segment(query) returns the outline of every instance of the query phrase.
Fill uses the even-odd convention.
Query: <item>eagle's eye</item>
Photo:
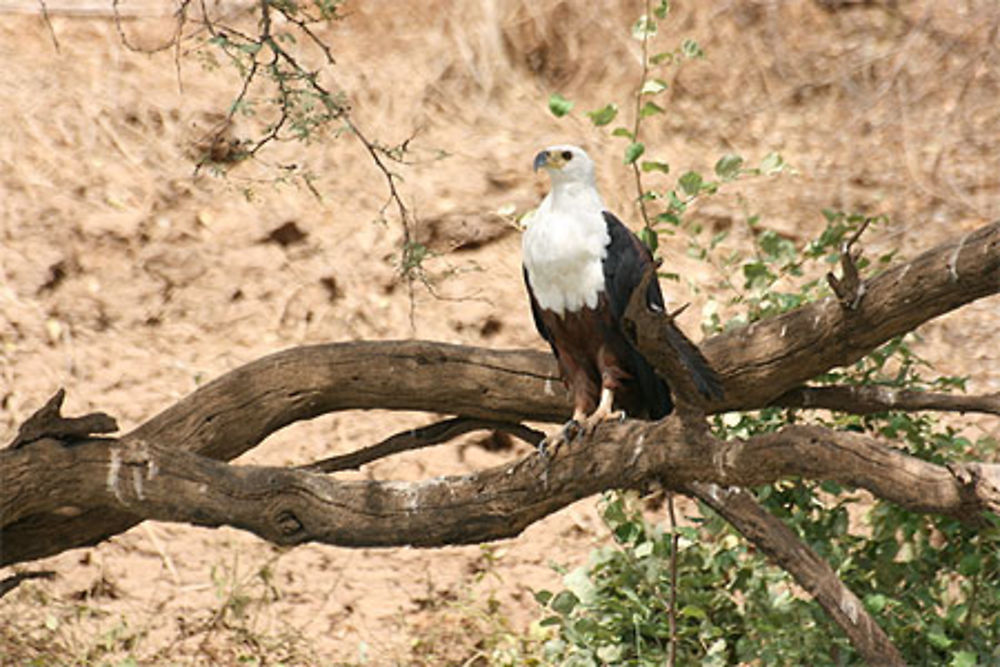
[[[573,156],[572,152],[567,150],[561,153],[561,157],[567,162],[571,160]]]

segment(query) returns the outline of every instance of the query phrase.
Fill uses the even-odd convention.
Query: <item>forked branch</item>
[[[467,418],[512,422],[529,421],[559,422],[571,412],[550,354],[525,350],[498,351],[416,341],[331,344],[287,350],[243,366],[202,387],[122,438],[121,444],[147,441],[166,451],[193,452],[219,460],[235,458],[287,424],[335,411],[372,408],[447,412]],[[813,376],[839,364],[850,363],[865,352],[939,314],[1000,290],[1000,223],[993,223],[927,252],[868,281],[867,296],[849,318],[833,299],[822,300],[768,321],[705,340],[700,347],[721,378],[727,397],[710,411],[760,408]],[[4,563],[19,562],[98,542],[123,531],[143,518],[115,503],[104,506],[102,493],[88,502],[84,496],[66,497],[86,468],[74,469],[77,458],[106,445],[80,445],[69,450],[51,445],[0,451],[4,482],[0,490]],[[964,513],[953,478],[941,477],[950,499],[929,505],[926,510]],[[750,479],[728,474],[720,479],[702,479],[723,484],[760,484],[774,476]],[[66,486],[48,498],[35,486],[47,479],[61,479]],[[94,454],[96,478],[104,481],[110,459],[107,454]],[[578,497],[601,490],[580,480],[571,495]],[[812,476],[825,471],[784,469],[784,473]],[[62,501],[78,508],[72,512],[62,511]]]
[[[640,488],[655,478],[678,490],[696,482],[731,487],[764,485],[791,476],[834,480],[870,490],[875,495],[916,511],[946,514],[975,523],[985,511],[1000,512],[1000,464],[938,465],[910,457],[869,436],[806,426],[789,426],[777,432],[741,441],[720,442],[704,430],[693,429],[677,416],[656,423],[632,421],[601,426],[594,435],[546,457],[531,453],[526,459],[471,474],[413,482],[383,481],[340,481],[321,474],[287,468],[231,465],[135,436],[66,448],[50,443],[7,452],[6,465],[15,489],[32,480],[31,502],[8,502],[1,508],[11,534],[5,536],[4,560],[26,549],[16,538],[18,526],[38,513],[104,507],[143,517],[212,526],[231,525],[249,530],[274,543],[287,545],[315,541],[344,546],[434,546],[474,543],[515,536],[532,523],[578,499],[614,488]]]
[[[19,447],[0,451],[3,564],[19,562],[102,540],[145,518],[244,528],[280,545],[316,541],[347,546],[435,546],[481,542],[517,535],[528,525],[578,499],[612,488],[639,488],[656,479],[675,489],[723,499],[720,512],[799,580],[825,606],[868,660],[898,665],[898,655],[855,598],[797,543],[782,539],[781,528],[741,492],[718,489],[766,484],[788,476],[835,480],[862,488],[915,511],[945,513],[973,523],[1000,510],[1000,464],[973,463],[942,466],[910,457],[869,436],[798,425],[743,441],[721,442],[710,435],[695,402],[664,421],[602,425],[595,434],[546,458],[533,454],[517,462],[468,475],[415,482],[342,481],[301,469],[227,465],[219,460],[237,456],[287,424],[337,410],[356,408],[410,409],[457,414],[456,418],[320,465],[326,470],[367,461],[394,451],[424,446],[477,426],[511,429],[520,420],[559,421],[569,412],[549,355],[527,351],[495,351],[415,341],[329,345],[289,350],[246,365],[205,386],[119,440],[85,439],[68,448],[63,442],[97,431],[39,432],[40,437],[20,438]],[[852,360],[935,315],[1000,290],[1000,223],[994,223],[866,282],[866,298],[852,311],[829,299],[705,342],[702,348],[725,385],[726,398],[708,406],[709,411],[766,406],[784,395],[830,401],[831,391],[817,397],[796,386],[815,374]],[[75,423],[58,415],[58,397],[40,412],[51,423]],[[641,335],[650,312],[640,307],[632,314]],[[886,396],[853,395],[866,408]],[[920,397],[902,393],[890,399],[914,404]],[[940,395],[928,395],[938,408],[945,404]],[[536,434],[527,428],[518,434],[531,440]]]

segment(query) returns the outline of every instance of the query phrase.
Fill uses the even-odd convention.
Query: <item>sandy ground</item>
[[[127,431],[213,377],[275,350],[305,343],[415,337],[493,347],[544,347],[533,330],[521,285],[518,234],[496,211],[531,209],[546,186],[529,168],[536,149],[562,139],[585,144],[595,158],[607,204],[634,225],[637,219],[631,173],[621,166],[622,140],[592,127],[582,112],[617,99],[625,109],[639,76],[638,45],[628,30],[644,3],[495,0],[349,4],[346,18],[318,32],[332,44],[338,62],[323,75],[346,95],[367,134],[391,145],[413,136],[416,163],[399,167],[405,200],[418,219],[417,235],[439,253],[426,263],[437,295],[418,285],[412,306],[397,269],[402,232],[391,211],[380,221],[387,185],[355,139],[330,133],[307,145],[283,145],[222,179],[193,171],[194,147],[225,111],[239,85],[231,69],[204,67],[191,42],[183,44],[179,76],[170,50],[147,56],[124,48],[106,2],[50,3],[51,33],[31,2],[0,2],[0,101],[0,442],[59,387],[68,389],[66,414],[105,410]],[[754,162],[778,150],[798,174],[750,180],[697,204],[691,215],[712,231],[730,230],[727,247],[747,249],[746,216],[760,213],[763,225],[801,242],[821,228],[823,207],[887,215],[891,221],[866,239],[871,256],[897,246],[904,256],[1000,217],[1000,56],[997,33],[1000,7],[986,3],[900,3],[900,9],[847,5],[833,12],[814,2],[678,3],[656,41],[663,49],[696,38],[709,57],[657,73],[671,84],[659,102],[668,110],[643,128],[653,157],[668,160],[676,173],[710,167],[724,152],[738,152]],[[585,499],[502,544],[433,550],[350,550],[316,545],[281,551],[245,533],[148,522],[95,548],[76,550],[19,568],[55,570],[55,580],[27,582],[0,602],[0,663],[108,662],[226,664],[243,658],[298,664],[436,664],[467,661],[509,631],[524,632],[540,615],[530,591],[559,585],[551,564],[582,565],[593,546],[606,542],[592,499]],[[293,465],[361,447],[436,416],[372,411],[332,415],[283,430],[239,461]],[[970,392],[997,391],[999,303],[991,298],[923,327],[919,350],[945,374],[968,374]],[[470,439],[372,464],[361,473],[378,479],[410,479],[482,469],[525,453],[525,446],[493,453]],[[669,289],[675,302],[694,301],[681,323],[694,334],[706,293],[719,293],[720,277],[686,256],[681,240],[665,249],[667,265],[687,278]],[[171,35],[170,20],[150,15],[170,3],[134,2],[122,27],[132,44],[153,49]],[[313,172],[320,201],[301,186],[263,181],[290,160]],[[557,121],[546,109],[548,93],[558,90],[578,104],[571,116]],[[306,235],[288,246],[268,240],[270,232],[290,221]],[[972,432],[998,434],[995,420],[970,420]],[[234,131],[250,131],[254,121],[241,119]]]

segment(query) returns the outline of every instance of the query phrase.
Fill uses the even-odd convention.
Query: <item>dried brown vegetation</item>
[[[433,273],[460,272],[438,286],[451,302],[418,290],[414,333],[394,266],[399,228],[372,222],[385,200],[384,184],[359,146],[344,138],[308,148],[283,146],[270,160],[296,159],[318,174],[319,202],[304,190],[258,183],[251,166],[224,182],[193,174],[191,155],[234,91],[232,74],[183,60],[180,91],[171,53],[144,56],[124,50],[107,12],[65,13],[47,1],[59,52],[38,13],[5,17],[4,130],[0,144],[3,185],[0,258],[0,421],[10,433],[60,385],[69,388],[70,414],[107,410],[128,430],[203,382],[254,358],[295,344],[409,336],[494,347],[538,346],[521,292],[516,235],[497,233],[496,209],[513,203],[521,212],[537,199],[528,163],[534,149],[554,138],[577,137],[597,159],[609,206],[634,221],[629,176],[620,166],[620,144],[589,127],[582,116],[557,122],[544,109],[547,92],[557,89],[591,109],[635,83],[635,47],[626,30],[639,9],[631,3],[512,2],[356,6],[327,32],[339,61],[332,74],[369,132],[390,144],[419,131],[417,144],[452,155],[405,168],[405,195],[419,219],[450,221],[426,232],[444,248],[468,244],[461,219],[471,220],[474,249],[432,260]],[[705,169],[726,149],[756,157],[777,149],[800,171],[794,178],[743,183],[735,195],[711,199],[693,213],[715,229],[732,228],[731,245],[751,242],[740,226],[746,209],[764,214],[763,224],[800,240],[820,227],[818,209],[829,206],[889,215],[893,224],[871,239],[871,253],[899,246],[906,255],[1000,217],[998,11],[994,3],[879,5],[831,11],[816,2],[678,4],[671,31],[700,40],[710,58],[672,72],[667,115],[645,129],[647,141],[674,165]],[[272,657],[295,645],[290,661],[309,661],[319,654],[351,660],[434,662],[433,652],[410,653],[410,639],[465,600],[468,587],[500,589],[498,605],[521,627],[537,613],[526,589],[553,580],[549,559],[579,563],[601,532],[586,499],[506,544],[494,570],[504,581],[480,580],[482,551],[472,546],[435,552],[344,550],[310,546],[283,553],[243,534],[146,523],[95,548],[63,554],[38,564],[60,574],[53,582],[29,582],[2,602],[3,641],[13,655],[114,656],[133,650],[148,659],[231,660],[270,645]],[[341,414],[283,432],[240,460],[257,464],[299,464],[375,441],[429,417],[379,412]],[[1000,323],[994,298],[922,327],[923,352],[950,373],[968,373],[975,394],[1000,390],[994,332]],[[465,444],[378,461],[354,478],[406,479],[479,470],[512,458]],[[171,34],[169,21],[139,16],[123,26],[134,41],[152,46]],[[667,261],[705,286],[719,278],[668,245]],[[260,243],[290,222],[305,236],[295,243]],[[696,307],[681,319],[688,330],[697,330]],[[966,427],[996,431],[996,423],[965,420]]]

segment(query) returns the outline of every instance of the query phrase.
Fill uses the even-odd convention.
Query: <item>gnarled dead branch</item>
[[[550,354],[525,350],[497,351],[417,341],[348,343],[296,348],[254,361],[211,382],[121,438],[117,446],[130,451],[135,443],[147,443],[163,451],[190,452],[221,460],[235,458],[287,424],[337,410],[375,408],[445,412],[471,418],[505,421],[562,421],[570,411]],[[847,312],[831,297],[770,320],[708,339],[700,346],[725,385],[726,398],[711,410],[762,407],[805,380],[836,365],[854,361],[869,350],[935,316],[1000,290],[1000,221],[981,228],[927,252],[868,281],[866,297],[857,310]],[[94,544],[135,524],[143,516],[127,510],[119,503],[101,504],[104,493],[88,502],[80,496],[65,505],[35,489],[40,479],[78,478],[73,459],[108,445],[82,443],[71,450],[39,442],[23,449],[0,452],[4,481],[0,496],[4,564],[42,557],[76,546]],[[761,483],[747,479],[701,479],[726,484]],[[582,486],[574,491],[578,498],[597,490]],[[937,511],[956,512],[955,506],[939,502]],[[94,454],[99,465],[109,466],[110,458]],[[38,457],[25,465],[20,456]]]
[[[400,436],[356,454],[352,464],[439,441],[470,428],[564,419],[570,410],[548,354],[523,350],[497,351],[417,341],[335,344],[291,349],[245,365],[203,387],[120,439],[89,439],[77,421],[58,415],[58,396],[31,421],[31,437],[0,453],[4,484],[0,493],[2,564],[15,563],[98,542],[146,518],[244,528],[280,545],[316,541],[347,546],[435,546],[481,542],[516,535],[530,524],[580,498],[611,488],[639,488],[654,480],[709,502],[815,595],[868,661],[900,665],[900,657],[871,617],[821,561],[737,487],[766,484],[788,476],[835,480],[862,488],[915,511],[944,513],[975,523],[987,512],[1000,512],[1000,464],[972,463],[941,466],[911,457],[870,436],[796,425],[743,441],[721,442],[709,433],[700,407],[691,402],[665,420],[602,425],[594,434],[549,456],[530,455],[519,461],[469,475],[408,483],[389,481],[341,481],[305,470],[224,464],[287,424],[333,411],[356,408],[406,409],[459,415],[424,432]],[[1000,290],[1000,223],[991,224],[858,285],[865,296],[845,309],[833,297],[704,342],[701,349],[721,377],[727,396],[707,408],[714,412],[802,400],[864,412],[895,403],[996,412],[992,396],[950,403],[941,396],[854,394],[846,397],[799,386],[815,374],[856,360],[875,347],[933,317]],[[629,310],[639,346],[658,369],[673,369],[657,314],[635,306]],[[73,432],[43,426],[73,424]]]

